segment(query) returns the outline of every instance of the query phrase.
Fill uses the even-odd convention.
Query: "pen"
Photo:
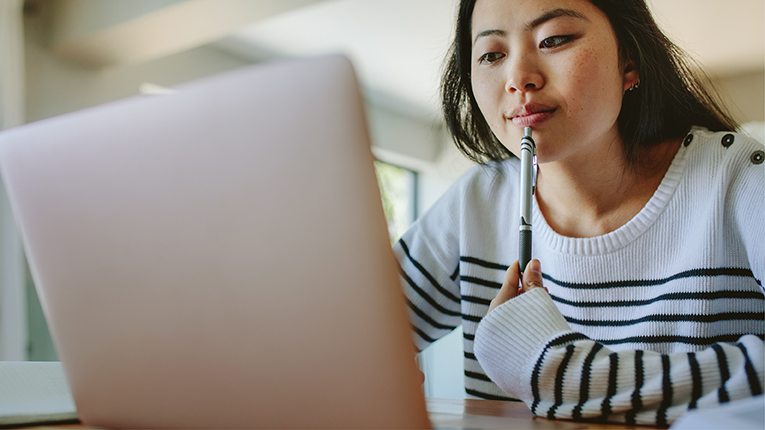
[[[519,251],[519,269],[522,274],[526,266],[531,259],[532,239],[532,226],[531,222],[532,200],[536,183],[536,148],[535,143],[531,136],[531,127],[525,127],[521,143],[520,202]]]

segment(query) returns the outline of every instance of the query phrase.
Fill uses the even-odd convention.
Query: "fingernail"
[[[539,260],[535,259],[533,259],[529,264],[529,269],[532,271],[536,272],[540,272],[541,270],[541,264]]]

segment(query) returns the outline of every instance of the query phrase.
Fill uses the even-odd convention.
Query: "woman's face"
[[[617,40],[606,15],[587,0],[477,0],[472,19],[471,83],[476,100],[486,120],[499,140],[518,157],[523,127],[532,127],[540,163],[568,160],[591,159],[611,144],[622,150],[617,121],[624,92],[638,79],[635,72],[620,65]]]

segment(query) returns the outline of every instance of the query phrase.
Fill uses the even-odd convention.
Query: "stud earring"
[[[638,88],[640,83],[640,81],[639,79],[635,81],[628,90],[628,91],[632,91]]]

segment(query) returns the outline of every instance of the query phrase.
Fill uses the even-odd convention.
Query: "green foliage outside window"
[[[378,161],[375,165],[379,185],[381,193],[383,206],[388,226],[391,242],[394,243],[400,238],[409,226],[411,222],[411,178],[412,172],[396,166]]]

